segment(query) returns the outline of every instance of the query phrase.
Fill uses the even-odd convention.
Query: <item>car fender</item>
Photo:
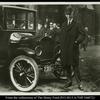
[[[25,47],[20,47],[18,48],[12,52],[10,54],[10,59],[12,59],[16,57],[17,56],[21,55],[25,55],[33,58],[34,56],[35,58],[35,51],[29,48]]]
[[[10,53],[9,58],[7,62],[9,62],[6,64],[8,64],[16,57],[21,55],[25,55],[32,58],[36,61],[37,60],[35,55],[35,51],[29,48],[25,47],[21,47],[19,48],[18,48],[12,52]]]
[[[23,47],[19,47],[21,48],[17,48],[16,52],[18,53],[22,53],[23,55],[23,53],[29,55],[35,55],[35,51],[29,48]]]

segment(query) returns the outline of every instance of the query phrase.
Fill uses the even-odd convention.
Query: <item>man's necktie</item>
[[[72,24],[71,23],[69,19],[68,21],[68,25]]]

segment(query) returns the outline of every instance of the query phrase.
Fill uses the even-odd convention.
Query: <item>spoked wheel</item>
[[[63,68],[61,64],[61,58],[56,59],[58,60],[56,63],[54,72],[53,72],[56,77],[60,79],[67,79],[67,75],[65,74],[67,74]],[[72,71],[71,76],[74,77],[74,71],[72,66],[71,65],[71,69]]]
[[[55,61],[55,65],[54,72],[53,72],[55,76],[59,79],[62,79],[62,76],[64,76],[64,72],[63,68],[61,64],[61,59],[62,58],[58,57],[56,63]],[[67,78],[67,77],[66,76],[66,78]]]
[[[66,77],[65,72],[62,68],[57,68],[54,72],[54,74],[57,78],[62,79],[67,79],[67,75]],[[72,70],[71,76],[74,77],[74,71]]]
[[[10,74],[11,82],[13,83],[14,87],[20,91],[30,91],[34,88],[36,87],[38,81],[39,71],[38,67],[35,61],[31,58],[27,56],[21,55],[19,56],[18,56],[14,59],[13,60],[10,65]]]
[[[61,68],[56,68],[58,69],[54,70],[54,72],[53,72],[55,76],[59,79],[62,79],[62,77],[64,73],[63,69]],[[67,77],[66,76],[66,78],[67,78]]]

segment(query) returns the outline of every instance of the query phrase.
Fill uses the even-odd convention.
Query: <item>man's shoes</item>
[[[67,82],[65,86],[64,87],[64,88],[68,88],[68,87],[72,86],[72,82],[70,81],[71,82]]]

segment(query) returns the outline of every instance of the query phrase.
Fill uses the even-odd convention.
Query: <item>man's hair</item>
[[[66,8],[65,6],[65,14],[71,15],[72,11],[73,11],[71,6],[67,6]]]
[[[80,7],[77,5],[66,5],[64,11],[65,14],[69,14],[69,15],[73,14],[74,21],[75,20],[79,20],[77,19],[79,15],[78,8]]]

